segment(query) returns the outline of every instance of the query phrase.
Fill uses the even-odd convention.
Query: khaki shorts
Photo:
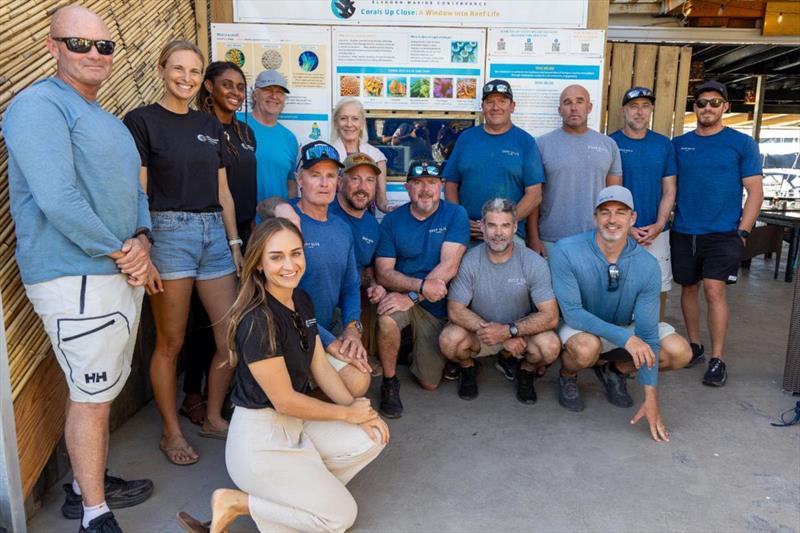
[[[557,330],[561,343],[565,345],[569,338],[579,333],[584,333],[584,332],[570,327],[565,322],[561,321]],[[667,336],[676,332],[675,328],[669,324],[661,321],[658,326],[659,342]],[[606,339],[599,336],[602,345],[601,349],[601,353],[605,353],[620,347],[617,346]],[[635,323],[632,323],[624,328],[632,333],[635,331]]]
[[[446,323],[446,319],[440,319],[435,317],[419,305],[415,305],[407,311],[399,311],[389,315],[401,331],[407,326],[411,326],[413,333],[413,352],[411,370],[416,377],[425,384],[436,385],[440,382],[446,361],[439,349],[439,336]]]
[[[659,265],[661,272],[661,292],[667,292],[671,290],[672,286],[672,273],[670,243],[670,234],[669,230],[665,230],[648,246],[643,246],[646,250],[658,260]]]

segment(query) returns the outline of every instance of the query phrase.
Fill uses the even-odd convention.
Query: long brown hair
[[[177,51],[190,51],[196,54],[201,60],[202,66],[205,67],[205,58],[199,47],[193,42],[183,39],[176,39],[167,43],[161,50],[157,63],[160,67],[164,68],[170,56]]]
[[[278,232],[284,230],[289,230],[296,234],[303,244],[303,237],[301,232],[290,220],[280,217],[274,217],[264,221],[257,226],[249,238],[243,266],[237,298],[228,313],[229,321],[227,332],[227,337],[229,349],[229,363],[231,367],[235,367],[238,360],[236,348],[236,335],[239,325],[244,317],[251,312],[260,312],[264,314],[266,325],[265,331],[253,331],[251,327],[246,336],[253,334],[267,335],[267,344],[271,353],[276,349],[274,320],[271,312],[266,304],[267,294],[265,273],[260,269],[264,249],[268,241]]]

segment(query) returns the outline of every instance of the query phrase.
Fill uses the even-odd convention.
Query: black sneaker
[[[594,371],[598,378],[604,385],[606,392],[608,401],[613,405],[623,408],[627,408],[633,406],[633,400],[627,390],[626,382],[627,380],[626,376],[611,369],[609,366],[615,363],[607,363],[609,364],[595,366]]]
[[[135,506],[147,500],[153,493],[153,482],[147,479],[126,481],[117,477],[110,476],[106,469],[104,487],[106,502],[110,509],[120,509]],[[61,509],[63,516],[68,519],[81,519],[83,505],[81,496],[75,493],[70,482],[62,486],[66,494],[64,503]]]
[[[530,405],[536,403],[537,399],[537,395],[534,388],[534,373],[520,368],[517,373],[516,380],[516,397],[521,403]]]
[[[452,361],[448,361],[445,366],[443,374],[443,380],[453,381],[458,379],[460,372],[461,368],[459,364]]]
[[[516,377],[520,364],[520,360],[513,356],[504,352],[499,352],[496,357],[495,367],[508,381],[514,381]]]
[[[706,385],[720,387],[724,385],[727,379],[726,366],[722,360],[718,358],[712,357],[709,361],[708,368],[703,377],[702,383]]]
[[[584,404],[581,398],[577,384],[577,377],[569,377],[559,376],[559,404],[573,412],[581,412],[584,408]]]
[[[81,526],[78,533],[123,533],[113,514],[109,511],[91,520],[88,527]]]
[[[705,359],[704,352],[704,347],[702,344],[690,343],[691,348],[692,352],[692,356],[685,368],[690,368],[694,366]]]
[[[379,409],[387,418],[395,419],[401,417],[403,410],[403,406],[401,402],[399,393],[400,385],[399,379],[395,376],[391,378],[383,377],[381,388],[381,399]]]
[[[461,367],[459,376],[458,387],[458,396],[464,400],[472,400],[478,396],[477,375],[477,365],[474,364],[470,367]]]

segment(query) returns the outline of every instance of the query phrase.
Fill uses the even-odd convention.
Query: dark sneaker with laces
[[[403,406],[401,402],[399,393],[400,385],[399,379],[395,376],[391,378],[383,377],[381,388],[381,399],[379,409],[386,417],[394,419],[401,417],[403,410]]]
[[[515,357],[502,352],[498,353],[496,358],[495,367],[507,380],[511,381],[515,380],[520,363],[520,360]]]
[[[692,356],[685,368],[690,368],[694,366],[705,359],[704,352],[704,347],[702,344],[690,343],[690,345],[692,352]]]
[[[727,379],[726,366],[724,362],[721,359],[712,357],[709,361],[708,368],[703,377],[702,383],[706,385],[720,387],[724,385]]]
[[[461,368],[459,364],[451,361],[448,361],[445,366],[443,374],[443,379],[450,381],[458,379],[460,372]]]
[[[123,533],[112,512],[107,512],[91,520],[88,527],[81,526],[78,533]]]
[[[581,412],[584,408],[584,404],[581,398],[577,384],[577,377],[569,377],[559,376],[558,385],[559,383],[559,395],[558,399],[560,404],[561,405],[571,411],[576,412]]]
[[[477,364],[470,367],[461,367],[459,376],[458,387],[458,396],[464,400],[471,400],[478,396],[477,375]]]
[[[147,500],[153,494],[153,481],[146,479],[127,481],[118,477],[110,476],[106,470],[104,487],[106,502],[110,509],[120,509],[135,506]],[[62,486],[66,494],[64,503],[61,509],[63,516],[68,519],[80,519],[82,515],[82,497],[74,492],[71,482]]]
[[[608,401],[613,405],[623,408],[627,408],[633,406],[633,400],[627,391],[626,376],[611,369],[610,367],[613,363],[595,366],[594,371],[598,378],[604,385],[606,392]]]
[[[537,399],[537,395],[534,388],[534,373],[520,368],[517,373],[516,380],[516,397],[521,403],[530,405],[536,403]]]

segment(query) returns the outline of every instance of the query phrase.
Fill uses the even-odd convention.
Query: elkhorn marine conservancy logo
[[[219,140],[215,138],[210,137],[203,134],[199,134],[198,133],[197,138],[200,142],[208,143],[213,145],[217,145],[219,142]]]
[[[354,15],[355,11],[355,0],[331,0],[331,9],[333,13],[337,18],[342,19],[348,19]]]

